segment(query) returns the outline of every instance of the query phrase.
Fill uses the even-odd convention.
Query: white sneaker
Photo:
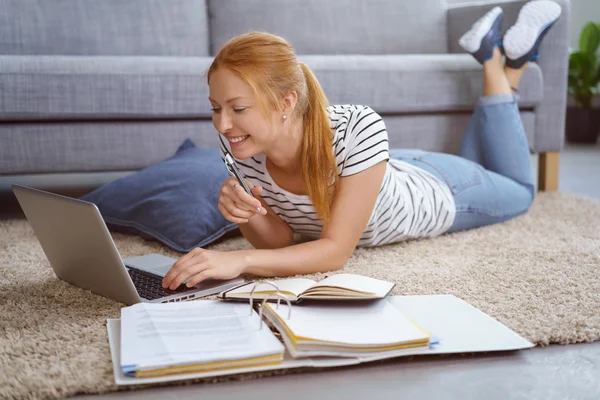
[[[487,13],[472,25],[471,29],[464,34],[459,40],[459,45],[465,50],[470,53],[482,64],[489,60],[493,55],[494,49],[497,45],[502,50],[502,33],[503,11],[500,7],[496,6]]]
[[[558,19],[561,13],[561,7],[557,3],[547,0],[536,0],[525,4],[519,12],[516,23],[507,30],[503,40],[503,44],[506,57],[506,65],[512,68],[520,68],[527,62],[539,59],[539,48],[544,37],[551,27]]]

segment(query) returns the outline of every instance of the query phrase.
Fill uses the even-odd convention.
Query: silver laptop
[[[162,279],[176,259],[156,254],[152,254],[122,259],[114,243],[107,227],[96,205],[92,203],[18,185],[11,186],[49,261],[58,278],[78,287],[86,289],[103,296],[129,305],[141,302],[161,303],[190,300],[224,291],[241,284],[245,281],[240,278],[229,280],[206,280],[191,288],[182,285],[174,291],[162,289]]]

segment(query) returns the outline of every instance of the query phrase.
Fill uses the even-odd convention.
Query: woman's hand
[[[194,277],[185,284],[188,288],[208,278],[223,280],[236,278],[243,272],[246,266],[245,251],[237,251],[223,252],[207,250],[200,248],[195,248],[175,262],[162,281],[163,288],[175,289],[190,277]]]
[[[262,191],[262,186],[254,186],[247,178],[246,181],[254,197],[250,196],[239,183],[235,177],[229,177],[223,183],[220,190],[220,194],[218,202],[218,209],[227,220],[234,223],[239,224],[247,223],[252,216],[259,214],[266,215],[267,211],[262,205],[258,197]]]

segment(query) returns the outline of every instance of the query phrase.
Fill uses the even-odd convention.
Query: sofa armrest
[[[541,56],[537,62],[542,70],[544,82],[542,102],[536,107],[536,119],[533,143],[529,143],[533,152],[538,153],[561,150],[563,146],[566,108],[569,47],[569,30],[571,22],[571,0],[553,0],[562,7],[562,15],[544,39],[541,49]],[[448,44],[449,52],[454,53],[464,52],[458,44],[459,37],[480,17],[493,7],[501,6],[505,14],[503,28],[504,32],[515,22],[520,9],[527,1],[520,0],[507,2],[489,2],[470,5],[459,5],[447,8]]]

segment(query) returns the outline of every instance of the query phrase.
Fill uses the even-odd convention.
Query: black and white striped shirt
[[[333,149],[336,157],[339,177],[345,177],[358,173],[382,161],[387,160],[386,172],[373,210],[368,223],[359,241],[357,246],[374,246],[392,243],[414,238],[439,235],[447,231],[453,223],[456,212],[453,196],[448,186],[437,178],[424,170],[402,161],[389,158],[388,134],[382,118],[369,107],[356,105],[336,105],[327,107],[333,138]],[[271,177],[266,167],[266,155],[260,154],[245,160],[235,160],[240,170],[253,184],[263,187],[262,197],[275,213],[290,226],[295,233],[318,238],[323,230],[309,196],[293,194],[279,187]],[[221,157],[227,152],[231,153],[229,142],[221,136]]]

